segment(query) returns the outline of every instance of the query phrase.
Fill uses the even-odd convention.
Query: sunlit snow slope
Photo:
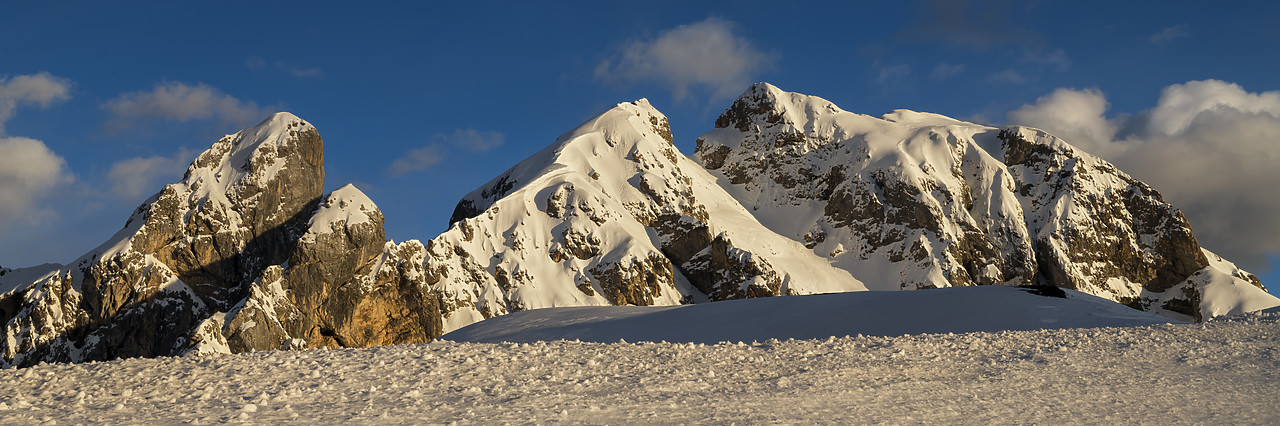
[[[450,230],[430,242],[428,269],[445,271],[438,285],[446,302],[446,331],[507,312],[559,306],[608,305],[670,305],[711,300],[842,291],[866,290],[858,280],[806,250],[803,246],[764,227],[706,172],[674,148],[666,118],[645,100],[618,105],[560,137],[555,143],[520,163],[497,178],[466,196],[459,204]]]
[[[732,301],[674,307],[590,307],[549,309],[517,313],[475,324],[445,335],[442,339],[463,342],[522,342],[572,340],[597,342],[638,341],[711,343],[793,338],[813,339],[850,335],[896,336],[908,334],[1126,326],[1137,326],[1171,322],[1163,317],[1131,309],[1108,300],[1075,291],[1044,287],[986,286],[942,289],[920,293],[894,292],[860,292]]]

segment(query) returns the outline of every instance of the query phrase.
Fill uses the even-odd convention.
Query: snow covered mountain
[[[930,114],[899,111],[877,118],[845,112],[821,98],[791,93],[763,83],[750,87],[702,138],[692,159],[676,150],[667,119],[645,100],[620,104],[578,127],[460,200],[447,231],[427,241],[387,242],[378,206],[351,184],[324,195],[323,142],[314,126],[288,113],[277,113],[258,125],[221,139],[194,161],[183,178],[145,201],[111,240],[70,263],[0,271],[0,364],[7,366],[182,354],[330,347],[354,347],[423,342],[487,318],[538,308],[622,305],[672,305],[773,296],[996,284],[1048,284],[1073,289],[1178,319],[1202,319],[1280,305],[1252,276],[1198,246],[1184,217],[1144,183],[1040,130],[1018,127],[994,129]]]
[[[666,118],[645,100],[621,104],[560,137],[556,142],[465,197],[455,210],[452,229],[429,242],[428,268],[444,302],[447,330],[507,312],[558,306],[628,305],[665,305],[751,297],[866,290],[860,282],[808,251],[803,246],[764,227],[716,183],[715,178],[674,148]]]
[[[693,158],[724,181],[732,194],[769,228],[798,241],[876,290],[932,288],[981,284],[1048,284],[1077,290],[1180,319],[1201,319],[1239,309],[1278,303],[1254,276],[1222,261],[1196,243],[1191,226],[1178,209],[1162,200],[1158,192],[1108,163],[1040,130],[1017,126],[999,129],[963,122],[939,115],[898,110],[878,118],[846,112],[822,98],[783,91],[766,83],[757,83],[716,120],[716,129],[700,136]]]

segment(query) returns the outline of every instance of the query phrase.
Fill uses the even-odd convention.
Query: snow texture
[[[565,341],[488,344],[443,341],[362,349],[255,352],[244,354],[133,359],[77,364],[49,364],[0,371],[0,414],[6,424],[199,422],[306,423],[689,423],[1206,423],[1275,424],[1279,419],[1280,313],[1257,313],[1192,324],[883,336],[858,335],[809,340],[774,339],[711,344],[627,342],[601,343]],[[761,299],[775,303],[816,298],[798,297]],[[723,337],[707,333],[701,340],[713,341]]]

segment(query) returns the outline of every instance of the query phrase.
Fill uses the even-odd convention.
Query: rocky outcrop
[[[111,240],[68,265],[13,273],[0,289],[0,313],[8,339],[0,341],[4,365],[28,365],[39,362],[71,362],[142,356],[176,355],[188,352],[235,351],[289,347],[359,346],[426,341],[441,334],[436,297],[426,290],[421,268],[403,260],[414,251],[385,243],[381,214],[368,198],[349,185],[323,198],[323,141],[314,127],[289,113],[278,113],[252,128],[224,137],[195,159],[180,182],[167,186],[145,202]]]
[[[417,242],[398,245],[386,242],[383,227],[384,219],[374,203],[352,185],[347,185],[328,195],[312,215],[305,233],[299,238],[286,267],[272,266],[251,287],[251,294],[225,316],[222,330],[230,351],[265,350],[286,347],[364,347],[380,345],[425,342],[441,334],[438,301],[426,285],[421,266],[422,248]]]

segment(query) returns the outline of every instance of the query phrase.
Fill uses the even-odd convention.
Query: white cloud
[[[323,76],[322,71],[318,68],[301,68],[288,66],[284,66],[281,64],[283,70],[287,73],[295,77],[302,78],[319,78]]]
[[[449,135],[441,133],[435,135],[435,139],[442,141],[446,141],[457,147],[477,152],[485,152],[500,146],[504,143],[505,137],[501,132],[493,131],[485,131],[473,129],[464,129],[458,128],[453,134]]]
[[[986,80],[988,84],[1011,84],[1018,85],[1027,83],[1028,79],[1020,73],[1012,69],[1006,69],[989,75]]]
[[[909,66],[904,64],[899,64],[886,67],[878,67],[878,72],[875,81],[882,86],[896,86],[900,84],[910,75],[911,71]]]
[[[1043,66],[1051,66],[1058,71],[1064,71],[1068,69],[1071,63],[1067,57],[1063,49],[1060,48],[1048,51],[1040,50],[1029,50],[1024,55],[1024,60],[1031,63]]]
[[[393,176],[399,176],[411,172],[426,170],[433,165],[439,163],[443,158],[443,150],[441,146],[437,144],[432,144],[410,150],[403,156],[393,161],[386,171]]]
[[[47,196],[50,191],[60,185],[69,183],[73,180],[66,170],[65,160],[53,152],[42,142],[34,139],[19,137],[0,137],[0,151],[5,154],[0,156],[0,230],[18,223],[35,224],[53,213],[39,210],[36,205],[39,200]]]
[[[1008,118],[1014,123],[1031,125],[1061,136],[1069,142],[1109,160],[1122,169],[1156,188],[1189,218],[1202,245],[1249,269],[1260,272],[1271,269],[1266,255],[1280,253],[1280,221],[1275,218],[1280,208],[1280,198],[1275,195],[1280,185],[1280,142],[1280,92],[1251,93],[1234,84],[1213,80],[1171,85],[1163,90],[1154,108],[1135,115],[1106,118],[1106,99],[1100,91],[1062,89],[1010,113]]]
[[[1148,42],[1155,44],[1164,44],[1178,39],[1185,38],[1190,36],[1189,26],[1186,24],[1180,24],[1165,28],[1148,38]]]
[[[159,119],[182,122],[197,120],[215,119],[226,126],[237,127],[251,125],[266,116],[269,112],[250,101],[243,101],[204,84],[190,85],[178,82],[167,82],[156,85],[151,91],[126,93],[103,104],[102,108],[108,110],[113,116],[107,124],[108,129],[117,130],[127,128],[139,119]]]
[[[110,186],[111,193],[127,201],[134,201],[157,190],[161,184],[171,181],[176,181],[190,163],[193,153],[187,150],[183,150],[170,157],[160,156],[132,158],[114,163],[107,174],[107,181]]]
[[[1089,152],[1102,155],[1116,133],[1116,126],[1105,118],[1105,113],[1109,105],[1101,91],[1095,89],[1077,90],[1060,88],[1050,94],[1037,99],[1035,104],[1025,105],[1007,114],[1010,122],[1048,130],[1052,133]]]
[[[1149,132],[1170,135],[1185,132],[1195,118],[1203,113],[1217,109],[1228,109],[1248,113],[1263,113],[1280,118],[1280,92],[1248,93],[1238,85],[1217,80],[1204,80],[1172,85],[1163,90],[1156,108],[1152,111],[1148,127]]]
[[[305,68],[295,67],[287,65],[281,61],[276,61],[273,68],[298,78],[319,78],[323,77],[323,71],[319,68]],[[252,70],[265,70],[268,66],[267,61],[259,57],[254,56],[246,59],[245,66]]]
[[[246,59],[245,64],[246,67],[252,70],[259,70],[263,69],[268,65],[264,59],[254,56]]]
[[[704,21],[681,26],[661,33],[656,39],[634,42],[623,49],[620,56],[603,61],[597,67],[595,73],[598,79],[629,83],[641,81],[657,81],[668,86],[678,101],[688,96],[691,87],[704,86],[712,92],[712,99],[729,98],[742,91],[752,82],[753,76],[771,65],[773,57],[756,49],[750,41],[734,33],[732,23],[711,17]]]
[[[486,152],[502,145],[506,138],[501,132],[493,131],[458,128],[451,134],[437,133],[432,136],[433,143],[409,150],[402,157],[398,158],[386,169],[387,173],[393,176],[400,176],[407,173],[426,170],[443,160],[447,156],[450,145],[454,148],[474,152]]]
[[[4,125],[13,115],[19,104],[35,104],[42,108],[46,108],[54,102],[69,99],[71,82],[66,79],[53,76],[43,72],[38,74],[17,76],[9,79],[0,77],[0,135],[5,134]]]
[[[930,77],[936,80],[945,80],[958,74],[964,71],[965,67],[963,64],[959,64],[955,65],[946,63],[939,63],[930,74]]]

